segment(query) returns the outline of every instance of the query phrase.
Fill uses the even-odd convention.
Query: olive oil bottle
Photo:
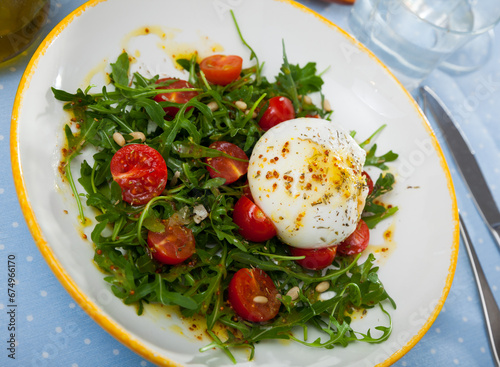
[[[40,33],[41,28],[46,24],[49,12],[50,0],[0,0],[0,63],[10,59],[23,51],[28,47],[36,40]]]

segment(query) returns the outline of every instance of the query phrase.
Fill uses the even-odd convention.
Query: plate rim
[[[126,329],[116,322],[83,292],[68,274],[49,246],[37,221],[34,210],[31,206],[26,188],[20,156],[18,118],[24,94],[29,85],[39,60],[57,37],[76,19],[85,13],[88,9],[109,0],[90,0],[75,9],[56,25],[43,40],[32,56],[21,78],[14,101],[11,120],[10,141],[10,150],[11,162],[14,184],[20,206],[30,232],[41,254],[59,282],[82,309],[101,327],[116,339],[130,349],[153,363],[168,367],[181,365],[164,356],[160,355],[147,345],[130,334]],[[458,260],[459,242],[460,235],[459,230],[458,205],[450,171],[441,147],[434,132],[425,115],[411,95],[384,64],[367,48],[352,37],[349,33],[320,14],[304,5],[293,0],[268,0],[286,3],[297,8],[303,12],[311,14],[334,29],[377,63],[397,82],[420,118],[424,127],[431,138],[445,176],[451,200],[453,217],[452,222],[454,226],[450,263],[444,287],[436,305],[426,321],[415,335],[403,346],[377,366],[382,367],[390,366],[401,358],[417,344],[431,327],[442,309],[451,288]]]

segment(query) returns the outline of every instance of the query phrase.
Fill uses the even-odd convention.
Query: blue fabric
[[[102,329],[77,305],[56,279],[39,252],[30,234],[19,206],[12,178],[9,146],[10,118],[17,86],[34,48],[30,48],[25,55],[5,65],[0,66],[0,298],[0,366],[65,366],[69,367],[100,366],[151,366],[151,364],[121,344]],[[431,328],[417,345],[397,362],[394,366],[494,366],[477,291],[465,250],[461,245],[454,282],[444,308]],[[460,76],[452,76],[438,69],[425,81],[436,90],[460,123],[477,155],[497,202],[500,195],[500,40],[497,37],[493,54],[489,62],[476,72]],[[449,160],[457,192],[458,202],[495,296],[500,302],[500,252],[475,208],[454,164]],[[7,264],[9,257],[15,257],[16,283],[16,337],[15,360],[8,358],[10,308],[7,293]],[[309,0],[298,1],[311,8],[345,29],[350,5]],[[49,27],[45,28],[45,34],[65,16],[85,1],[79,0],[59,0],[52,2]],[[444,148],[446,157],[450,157],[448,150]]]

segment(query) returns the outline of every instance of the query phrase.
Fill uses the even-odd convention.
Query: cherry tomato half
[[[194,91],[187,91],[183,92],[179,92],[163,93],[158,94],[153,98],[157,102],[165,102],[165,101],[183,104],[187,103],[190,100],[198,95],[198,92]],[[174,89],[195,88],[188,81],[172,78],[164,78],[157,80],[157,84],[168,81],[173,80],[175,81],[167,86],[159,87],[156,89]],[[173,106],[163,108],[168,117],[175,117],[180,108]],[[193,108],[192,105],[185,110],[187,111]]]
[[[226,179],[225,184],[231,184],[247,173],[248,167],[248,157],[244,151],[235,144],[223,141],[218,141],[211,144],[209,148],[218,150],[239,159],[242,159],[246,161],[236,160],[224,156],[216,157],[209,157],[204,160],[207,165],[207,169],[212,178],[219,177]]]
[[[364,172],[363,170],[362,175],[365,176],[366,183],[369,189],[368,194],[368,195],[372,193],[374,188],[374,184],[373,181],[370,176],[365,170]]]
[[[273,223],[262,211],[257,205],[246,196],[242,196],[236,203],[233,209],[233,220],[240,228],[239,232],[246,240],[256,242],[263,242],[273,238],[276,234],[276,230]]]
[[[121,186],[123,200],[133,205],[144,205],[163,191],[166,185],[168,176],[167,167],[165,161],[159,152],[149,146],[141,144],[131,144],[123,147],[116,152],[113,157],[110,164],[110,169],[113,179]]]
[[[241,57],[234,55],[212,55],[202,60],[200,64],[200,68],[203,72],[207,80],[211,83],[224,86],[236,80],[240,75],[242,68],[242,63],[243,61]]]
[[[166,223],[164,232],[155,232],[149,231],[147,239],[148,246],[154,259],[164,264],[175,265],[180,263],[192,256],[195,251],[195,239],[191,229],[185,227],[177,224],[172,224]]]
[[[323,269],[331,265],[336,255],[337,250],[337,246],[333,246],[329,247],[316,249],[307,249],[291,247],[290,250],[292,256],[305,256],[305,258],[301,260],[295,260],[298,264],[307,269],[314,270],[318,270]]]
[[[233,277],[230,282],[228,289],[228,299],[235,312],[242,318],[248,321],[255,322],[263,322],[271,320],[278,314],[281,303],[277,298],[278,292],[273,281],[264,271],[254,268],[250,269],[246,268],[241,268]]]
[[[337,246],[337,252],[342,255],[352,255],[357,254],[363,251],[368,245],[370,236],[368,227],[366,223],[365,223],[361,218],[354,232],[342,242]]]
[[[267,108],[259,121],[259,125],[262,129],[266,131],[278,124],[285,121],[295,118],[295,112],[293,104],[287,97],[282,96],[278,96],[270,99],[269,104]]]

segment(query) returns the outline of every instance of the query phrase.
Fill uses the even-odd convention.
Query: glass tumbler
[[[371,50],[380,60],[386,64],[405,87],[410,91],[419,86],[423,79],[446,59],[469,41],[491,30],[500,21],[500,0],[356,0],[349,18],[349,25],[352,35]]]

